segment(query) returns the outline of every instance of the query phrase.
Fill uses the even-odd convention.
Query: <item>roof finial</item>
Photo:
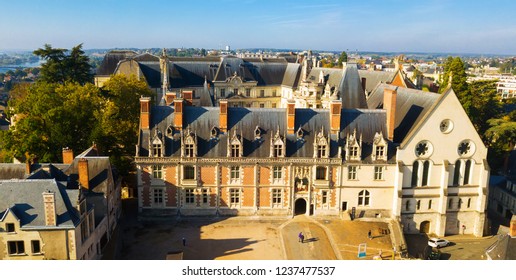
[[[450,70],[448,82],[448,86],[451,87],[452,83],[453,73],[454,72]]]

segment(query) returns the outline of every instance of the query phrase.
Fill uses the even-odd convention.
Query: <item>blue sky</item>
[[[0,49],[36,49],[48,43],[55,47],[69,48],[84,42],[84,49],[126,47],[146,48],[179,47],[220,48],[230,44],[232,49],[243,48],[285,48],[292,49],[377,51],[398,52],[437,52],[503,54],[516,54],[516,1],[412,0],[408,1],[394,0],[374,1],[360,0],[323,0],[319,1],[289,0],[222,0],[218,1],[198,0],[169,1],[161,0],[132,1],[127,0],[0,0]]]

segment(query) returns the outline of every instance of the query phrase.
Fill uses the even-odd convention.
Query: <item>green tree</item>
[[[99,126],[94,129],[93,137],[98,144],[109,154],[121,173],[126,174],[130,165],[138,137],[139,113],[139,100],[141,96],[152,96],[152,93],[145,82],[138,80],[135,76],[128,77],[121,75],[114,75],[104,85],[102,89],[105,98],[102,112],[98,112]]]
[[[486,136],[489,140],[490,147],[489,154],[489,163],[492,169],[496,170],[500,170],[504,173],[508,164],[509,155],[516,144],[516,111],[512,111],[511,113],[500,118],[492,119],[487,121],[490,127],[486,132]]]
[[[68,83],[62,84],[38,82],[29,87],[18,87],[9,102],[9,116],[14,116],[15,122],[9,130],[1,133],[2,148],[6,150],[9,156],[21,159],[26,156],[35,157],[44,162],[58,162],[61,158],[61,148],[69,147],[76,151],[82,151],[91,145],[91,132],[97,125],[95,118],[96,112],[100,110],[100,90],[92,84],[82,86],[76,83]]]
[[[444,68],[444,72],[439,82],[440,87],[438,92],[441,93],[447,88],[450,81],[450,74],[451,76],[451,86],[454,91],[460,99],[464,96],[468,94],[467,75],[465,71],[464,64],[460,57],[448,57],[445,63]]]
[[[348,58],[347,53],[343,51],[340,55],[337,63],[338,67],[341,67],[343,62],[347,62]]]
[[[502,105],[499,101],[499,98],[496,91],[496,81],[474,81],[469,84],[468,96],[463,96],[463,100],[460,102],[468,102],[468,109],[466,110],[472,122],[480,135],[486,140],[485,134],[490,126],[486,121],[487,120],[500,117],[502,113]]]
[[[82,85],[93,81],[93,76],[91,72],[91,67],[89,63],[89,59],[82,50],[82,44],[73,47],[71,51],[64,49],[60,49],[52,48],[50,44],[45,44],[44,48],[37,49],[33,53],[46,60],[46,61],[41,67],[40,74],[40,79],[45,82],[52,83],[58,83],[63,84],[66,82],[76,82]]]

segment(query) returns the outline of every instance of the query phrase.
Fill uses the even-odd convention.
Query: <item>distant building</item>
[[[264,108],[286,108],[288,99],[295,99],[297,108],[329,108],[329,101],[341,98],[341,92],[335,91],[347,68],[357,68],[355,62],[341,68],[320,68],[320,61],[309,51],[303,56],[296,56],[292,54],[279,55],[275,57],[264,55],[250,55],[192,58],[168,57],[165,52],[159,57],[148,54],[137,55],[133,52],[114,51],[107,54],[99,69],[95,78],[96,85],[101,87],[111,74],[133,75],[138,78],[146,81],[160,104],[170,104],[172,99],[180,97],[193,106],[218,106],[221,99],[227,99],[229,107]],[[400,65],[396,63],[396,69],[391,73],[359,71],[362,83],[357,87],[366,87],[367,95],[381,82],[408,88],[416,88],[414,84],[407,78]]]
[[[40,164],[36,163],[18,164],[0,163],[0,259],[8,260],[31,259],[81,260],[86,259],[100,259],[103,255],[106,245],[112,238],[121,213],[120,180],[114,171],[107,157],[99,156],[94,146],[74,158],[72,150],[63,149],[63,163],[55,164]]]

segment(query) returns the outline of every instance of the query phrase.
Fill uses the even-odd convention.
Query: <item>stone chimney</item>
[[[186,105],[188,106],[192,106],[193,104],[193,98],[195,94],[195,91],[191,90],[187,90],[189,91],[183,91],[182,93],[182,97],[184,100]]]
[[[341,114],[342,104],[341,100],[333,100],[330,104],[330,125],[331,133],[333,134],[337,134],[340,132]]]
[[[180,130],[182,130],[183,124],[183,115],[184,103],[182,98],[178,98],[174,100],[174,128]]]
[[[63,163],[66,164],[70,164],[72,163],[74,158],[73,151],[73,150],[66,147],[67,148],[63,148],[62,151]]]
[[[56,210],[55,199],[55,193],[51,191],[42,192],[44,205],[45,221],[45,225],[48,226],[56,226],[57,224]]]
[[[176,97],[176,93],[174,92],[167,92],[166,94],[165,101],[167,106],[170,106],[173,102],[173,101]]]
[[[227,99],[223,99],[219,100],[220,107],[219,122],[219,128],[221,132],[227,132],[228,126],[228,103]]]
[[[140,100],[140,125],[141,129],[149,129],[150,127],[150,97],[141,97]]]
[[[295,101],[290,99],[290,100],[287,101],[287,134],[294,134],[295,132]]]
[[[391,141],[393,140],[394,136],[395,121],[396,109],[397,91],[395,90],[388,89],[384,89],[383,109],[386,110],[386,118],[387,134],[387,138]]]
[[[79,182],[82,187],[86,189],[89,189],[89,175],[88,160],[84,158],[80,158],[78,164]]]
[[[509,234],[511,238],[516,238],[516,215],[513,214],[513,215],[510,222],[510,227]]]
[[[25,170],[26,175],[30,175],[32,171],[32,161],[30,158],[26,160],[25,165],[26,169]]]

